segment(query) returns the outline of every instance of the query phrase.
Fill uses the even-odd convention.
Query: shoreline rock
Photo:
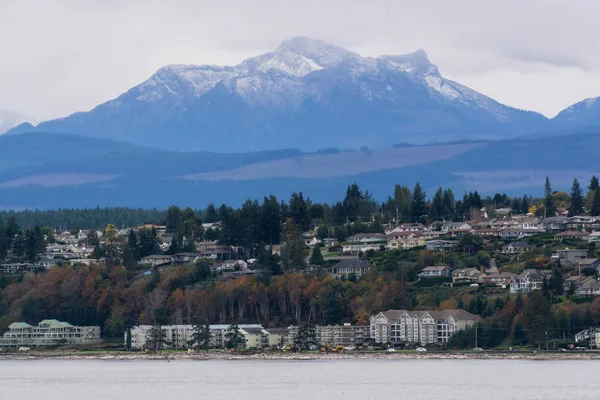
[[[41,352],[24,354],[10,353],[0,353],[0,361],[7,360],[141,360],[168,361],[191,360],[203,361],[216,360],[230,360],[299,361],[338,360],[536,360],[541,361],[600,360],[600,353],[576,353],[524,352],[514,353],[510,352],[452,353],[419,353],[407,352],[385,353],[355,353],[333,354],[307,353],[276,353],[238,354],[222,352],[194,353],[160,353],[156,354],[140,353],[116,353],[98,354]]]

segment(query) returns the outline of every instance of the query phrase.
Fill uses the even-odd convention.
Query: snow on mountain
[[[426,143],[436,141],[513,137],[537,128],[548,121],[541,115],[510,108],[455,82],[445,79],[423,50],[404,55],[387,55],[375,58],[363,57],[351,51],[313,39],[299,37],[286,40],[274,51],[248,59],[235,66],[168,65],[158,70],[152,77],[115,99],[99,106],[87,113],[78,113],[66,118],[42,123],[35,130],[115,139],[173,149],[225,151],[241,151],[296,147],[308,150],[329,147],[387,146],[401,142]],[[30,127],[21,127],[14,131],[29,131]]]
[[[575,126],[581,129],[594,129],[600,132],[600,97],[590,98],[584,100],[569,107],[562,111],[551,120],[559,127],[570,126]]]

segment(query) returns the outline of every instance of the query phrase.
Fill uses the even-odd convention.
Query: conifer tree
[[[555,216],[556,212],[556,208],[552,197],[552,191],[550,181],[548,177],[546,177],[544,193],[545,195],[544,205],[545,209],[545,216],[547,217],[551,217]]]
[[[595,189],[590,212],[591,216],[600,216],[600,190],[596,190]]]
[[[424,218],[426,218],[428,212],[427,208],[426,199],[426,194],[423,190],[419,182],[418,181],[415,185],[412,195],[411,206],[412,218],[414,222],[423,222]]]
[[[324,260],[319,245],[315,245],[312,250],[312,252],[310,258],[309,263],[313,265],[322,265],[324,264]]]
[[[442,188],[440,186],[437,190],[432,200],[431,207],[430,215],[431,219],[436,220],[440,220],[444,218],[444,196]]]
[[[588,185],[588,190],[593,191],[591,190],[595,191],[599,189],[600,187],[599,179],[594,175],[595,176],[592,176],[589,186]]]
[[[582,214],[584,211],[584,202],[582,190],[580,185],[577,179],[575,177],[572,187],[570,196],[571,198],[568,210],[569,216],[570,217]]]

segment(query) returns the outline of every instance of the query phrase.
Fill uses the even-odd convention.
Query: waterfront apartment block
[[[189,344],[193,337],[194,325],[164,325],[160,327],[166,331],[166,343],[164,347],[185,349],[192,346]],[[246,348],[258,348],[269,347],[271,341],[269,329],[264,329],[260,324],[238,324],[241,335],[245,338]],[[211,336],[211,346],[214,348],[222,348],[226,347],[227,339],[227,334],[231,325],[219,324],[217,325],[210,325]],[[145,348],[147,335],[152,327],[151,325],[142,325],[131,328],[131,348],[135,350],[140,350]],[[281,334],[274,331],[274,336],[273,341],[282,341]],[[125,332],[124,340],[126,344],[127,337]]]
[[[473,325],[480,317],[462,310],[424,311],[390,310],[385,312],[381,312],[370,317],[370,337],[377,343],[389,343],[394,344],[417,343],[423,345],[436,343],[441,344],[446,343],[457,332]]]
[[[99,326],[74,326],[66,322],[62,322],[54,319],[40,321],[36,327],[23,322],[14,322],[9,326],[9,330],[0,337],[0,347],[19,347],[24,346],[31,347],[46,346],[69,345],[77,345],[96,344],[101,342],[101,331]]]
[[[322,345],[326,344],[348,346],[362,344],[369,339],[370,333],[370,327],[366,325],[364,326],[358,325],[344,324],[340,325],[316,326],[317,342]],[[288,329],[289,334],[288,339],[289,343],[293,343],[298,331],[299,326],[290,326]]]

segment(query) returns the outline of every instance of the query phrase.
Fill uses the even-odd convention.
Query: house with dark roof
[[[452,271],[449,266],[433,266],[425,267],[418,275],[419,278],[431,278],[444,277],[448,277],[452,276]]]
[[[525,294],[535,290],[541,289],[543,283],[546,278],[546,276],[542,271],[534,269],[527,269],[522,273],[515,278],[511,278],[509,282],[510,288],[510,293],[521,293]]]
[[[482,275],[478,281],[484,284],[491,283],[498,284],[508,284],[511,279],[515,279],[519,276],[513,273],[507,272],[499,272],[492,274],[486,275]]]
[[[350,258],[343,260],[329,268],[329,274],[337,279],[348,279],[349,276],[352,275],[358,278],[362,277],[365,273],[369,271],[371,267],[371,265],[368,261],[357,258]]]

